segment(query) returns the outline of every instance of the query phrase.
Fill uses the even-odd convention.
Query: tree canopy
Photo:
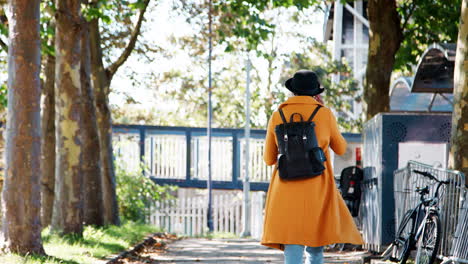
[[[417,63],[419,58],[427,47],[431,44],[440,42],[453,43],[457,42],[459,20],[460,16],[460,8],[462,0],[448,0],[444,1],[430,0],[414,0],[410,1],[398,1],[397,11],[401,18],[403,34],[403,40],[399,49],[396,55],[396,59],[394,69],[402,71],[407,74],[412,73],[414,67]]]

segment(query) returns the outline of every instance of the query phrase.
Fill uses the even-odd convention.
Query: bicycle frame
[[[414,226],[412,228],[411,233],[414,237],[413,241],[417,241],[417,240],[422,233],[423,229],[421,224],[426,217],[427,217],[428,213],[423,207],[424,206],[424,202],[419,202],[417,206],[413,209],[412,210],[411,215],[415,215],[415,219],[416,219]]]
[[[422,219],[420,219],[420,222],[418,217],[417,225],[415,227],[415,228],[417,227],[414,238],[414,241],[418,241],[418,240],[423,233],[426,225],[424,224],[426,221],[426,220],[430,214],[437,214],[438,216],[438,208],[432,206],[426,209],[421,209],[426,211]],[[423,205],[422,202],[421,205]]]
[[[426,194],[420,194],[420,201],[414,209],[412,209],[411,215],[415,215],[416,219],[415,224],[412,228],[411,233],[414,237],[413,241],[418,241],[419,237],[423,234],[425,226],[425,221],[430,214],[438,214],[439,209],[438,205],[439,199],[439,191],[441,186],[447,182],[439,181],[438,180],[438,184],[434,196],[428,199],[424,199]]]

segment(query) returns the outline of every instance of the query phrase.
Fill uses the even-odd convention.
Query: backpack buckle
[[[284,136],[284,141],[288,141],[288,137],[286,133]]]

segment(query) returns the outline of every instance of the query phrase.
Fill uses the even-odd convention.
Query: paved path
[[[176,241],[168,245],[167,253],[147,253],[143,255],[159,263],[226,263],[230,264],[239,263],[257,264],[268,263],[284,263],[282,251],[274,249],[270,249],[260,245],[258,241],[250,239],[197,239],[191,238]],[[348,252],[346,253],[325,253],[325,263],[361,263],[361,257],[367,253],[361,252]]]

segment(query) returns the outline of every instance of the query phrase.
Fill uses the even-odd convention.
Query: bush
[[[150,207],[156,201],[171,199],[175,197],[170,193],[176,190],[177,186],[162,186],[155,183],[149,178],[143,175],[143,169],[133,172],[127,171],[119,166],[117,161],[116,168],[116,176],[117,184],[116,189],[119,206],[119,213],[124,219],[137,222],[144,222],[150,216]]]

